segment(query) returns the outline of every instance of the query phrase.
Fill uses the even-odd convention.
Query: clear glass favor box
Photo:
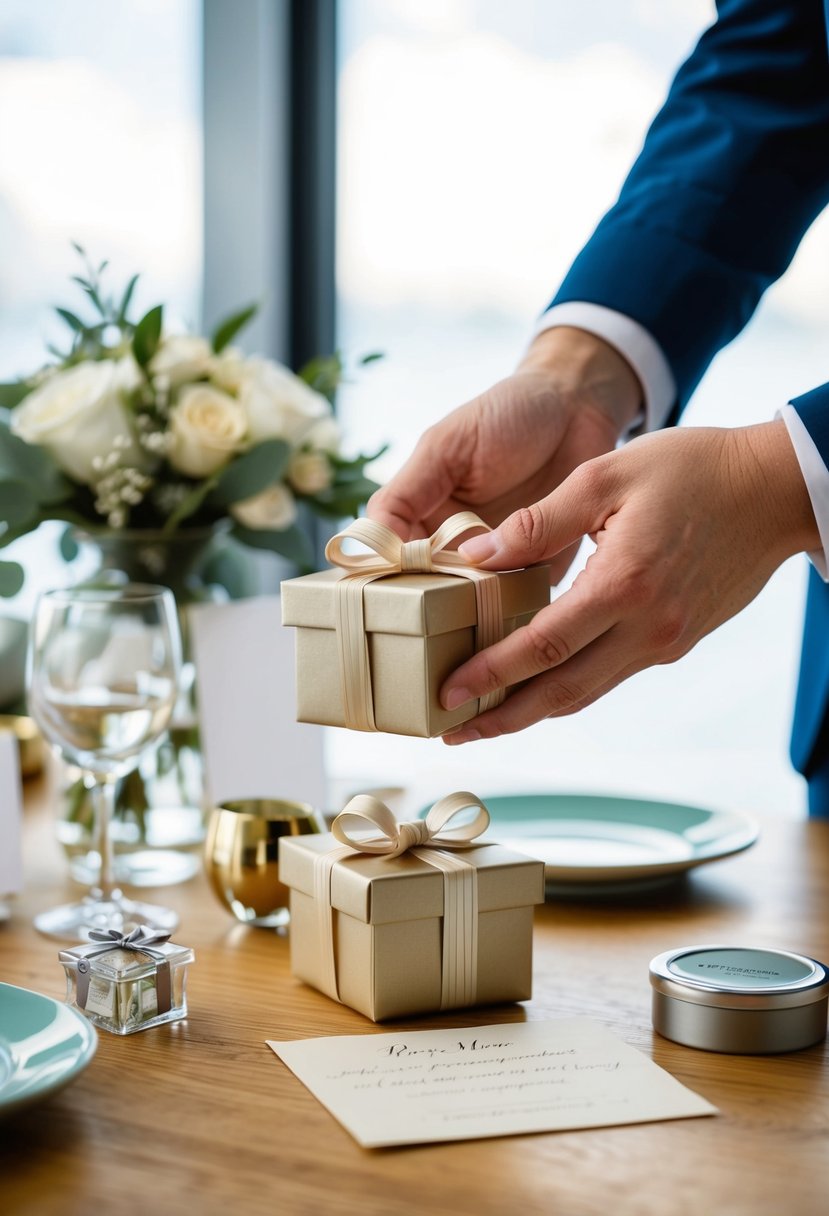
[[[65,969],[67,986],[66,1003],[76,1008],[97,1026],[116,1034],[125,1035],[183,1018],[187,1015],[186,990],[187,967],[194,961],[194,950],[169,942],[140,943],[124,946],[124,938],[109,948],[96,942],[60,951],[59,957]]]

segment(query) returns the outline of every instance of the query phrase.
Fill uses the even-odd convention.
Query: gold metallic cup
[[[222,804],[213,809],[209,820],[205,851],[205,868],[212,888],[219,900],[242,922],[249,925],[272,928],[284,927],[289,921],[289,888],[278,879],[278,842],[281,837],[319,833],[326,830],[322,815],[308,804],[268,799],[246,799]]]

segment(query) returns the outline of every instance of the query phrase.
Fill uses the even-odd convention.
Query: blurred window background
[[[142,272],[134,298],[137,315],[161,300],[168,302],[168,316],[183,326],[199,326],[202,270],[201,0],[36,0],[2,0],[0,18],[0,382],[28,374],[46,360],[46,343],[66,344],[67,330],[49,307],[56,304],[83,311],[82,294],[68,279],[84,269],[70,242],[79,242],[96,262],[109,258],[111,287],[122,290],[132,273]],[[26,585],[8,606],[10,612],[28,612],[39,589],[78,577],[77,568],[70,576],[56,558],[56,538],[63,526],[48,524],[16,545],[14,557],[27,565]]]
[[[301,42],[290,41],[290,18],[334,15],[337,29],[336,343],[349,360],[379,348],[386,359],[354,376],[338,400],[350,449],[390,444],[376,474],[386,478],[400,465],[425,427],[511,371],[570,261],[616,193],[676,68],[714,13],[707,0],[432,0],[3,0],[0,20],[0,380],[31,370],[57,332],[48,305],[72,303],[69,276],[77,270],[71,239],[112,262],[114,286],[141,270],[138,309],[165,300],[169,316],[190,327],[256,297],[266,305],[250,339],[268,353],[286,359],[304,255],[325,258],[328,245],[285,219],[289,210],[305,214],[307,198],[294,197],[298,165],[326,198],[328,145],[308,134],[301,86],[308,75]],[[451,751],[438,742],[329,732],[330,770],[346,783],[410,785],[416,778],[438,794],[452,788],[596,790],[791,815],[803,814],[803,785],[788,766],[787,741],[796,674],[806,562],[796,558],[779,571],[756,602],[677,665],[646,671],[576,717],[541,724],[519,735]],[[769,294],[746,333],[718,358],[684,419],[689,424],[737,425],[769,419],[783,401],[824,380],[829,224],[824,217],[809,235],[788,275]],[[2,610],[26,614],[39,587],[70,578],[57,563],[54,532],[32,540],[26,588]]]

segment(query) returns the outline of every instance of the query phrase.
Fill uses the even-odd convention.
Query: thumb
[[[539,502],[517,510],[492,531],[469,539],[459,546],[460,554],[473,564],[496,570],[516,569],[548,560],[569,546],[578,543],[583,536],[600,530],[608,513],[607,480],[604,468],[606,458],[602,457],[579,467],[555,490]]]

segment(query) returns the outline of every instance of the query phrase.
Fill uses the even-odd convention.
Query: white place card
[[[445,1030],[413,1031],[275,1042],[267,1044],[363,1147],[381,1147],[648,1122],[716,1114],[716,1109],[600,1024],[587,1019],[564,1019]]]
[[[21,823],[22,815],[22,792],[17,741],[10,732],[0,732],[0,897],[19,891],[22,885]]]
[[[323,748],[323,728],[296,722],[295,670],[293,632],[282,626],[279,596],[268,595],[224,604],[198,606],[190,612],[197,672],[197,693],[208,789],[214,803],[246,798],[274,798],[305,802],[322,809],[327,806]]]

